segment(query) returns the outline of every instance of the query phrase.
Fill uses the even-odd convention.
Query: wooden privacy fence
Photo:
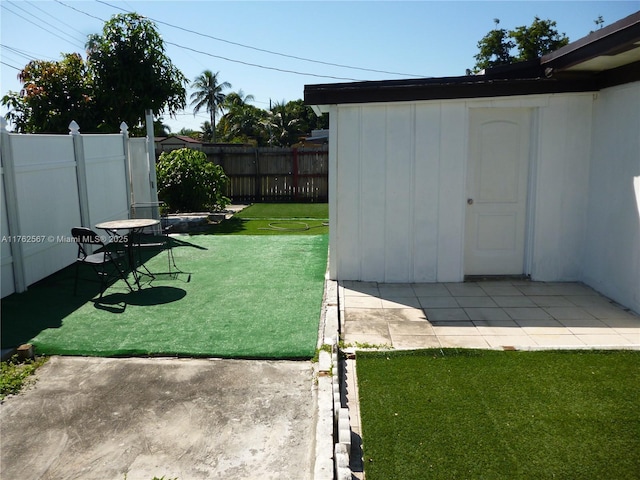
[[[269,147],[255,148],[243,146],[219,146],[204,146],[202,150],[207,154],[209,160],[221,166],[229,178],[229,183],[227,195],[233,202],[328,202],[328,149],[326,145],[321,148],[281,148]]]

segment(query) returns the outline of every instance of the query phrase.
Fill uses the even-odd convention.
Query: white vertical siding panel
[[[588,208],[588,222],[584,281],[622,304],[640,313],[640,214],[637,197],[640,193],[634,189],[634,178],[640,177],[640,82],[602,90],[595,101]]]
[[[417,105],[416,112],[415,137],[415,161],[413,187],[414,221],[413,225],[414,265],[414,282],[437,282],[438,210],[439,193],[440,131],[440,104]]]
[[[586,224],[586,212],[589,168],[592,96],[553,96],[548,105],[540,110],[537,168],[535,219],[533,240],[532,279],[544,281],[562,281],[579,280],[582,274],[583,246]]]
[[[442,105],[440,124],[440,140],[441,150],[439,176],[438,229],[438,257],[437,278],[438,282],[454,282],[463,280],[464,219],[466,202],[465,193],[466,160],[467,152],[468,117],[464,103],[454,103]]]
[[[359,227],[362,240],[359,251],[361,256],[361,280],[368,281],[377,281],[384,278],[385,250],[385,225],[388,217],[385,210],[387,193],[386,186],[386,164],[387,138],[383,133],[386,128],[386,107],[364,107],[362,114],[362,138],[367,140],[362,142],[361,166],[361,188],[360,199],[361,211],[359,221]]]
[[[414,126],[413,107],[406,105],[387,107],[387,122],[386,135],[387,139],[386,158],[386,182],[385,263],[385,282],[404,282],[411,281],[413,277],[412,253],[413,225],[412,217],[413,211],[412,193],[414,154],[413,136]]]
[[[362,140],[361,131],[361,107],[338,107],[337,114],[338,131],[337,146],[337,181],[336,248],[338,272],[338,279],[355,280],[361,279],[360,247],[361,243],[359,228],[359,216],[361,212],[360,198],[361,144]]]
[[[339,258],[338,225],[337,221],[338,215],[338,199],[339,197],[337,175],[338,167],[338,150],[337,146],[339,142],[339,124],[338,109],[336,105],[330,106],[329,115],[330,120],[329,131],[329,159],[328,185],[329,207],[329,275],[331,280],[339,280]]]

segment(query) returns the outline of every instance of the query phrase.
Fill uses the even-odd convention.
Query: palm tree
[[[229,110],[235,107],[244,107],[250,102],[255,100],[254,96],[250,94],[245,95],[242,89],[237,92],[232,92],[226,95],[223,107],[224,109]]]
[[[204,70],[202,74],[195,78],[190,88],[196,89],[191,95],[191,104],[194,108],[194,115],[198,113],[203,107],[209,112],[211,120],[212,132],[211,142],[215,142],[215,126],[216,112],[220,110],[226,96],[221,91],[226,88],[231,88],[231,84],[227,82],[218,83],[218,71],[214,74],[209,70]]]

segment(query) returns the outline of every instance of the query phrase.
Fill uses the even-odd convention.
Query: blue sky
[[[478,42],[494,25],[493,18],[500,18],[500,27],[510,29],[522,25],[530,25],[535,16],[556,21],[558,30],[574,41],[597,29],[594,21],[601,15],[607,25],[639,10],[640,1],[282,1],[159,1],[109,0],[99,1],[71,0],[21,1],[1,0],[0,5],[0,95],[21,89],[15,74],[31,59],[59,60],[61,52],[83,52],[87,35],[101,32],[104,21],[123,10],[137,12],[156,21],[158,30],[167,44],[167,54],[190,81],[206,69],[219,73],[219,78],[232,84],[232,90],[254,95],[256,106],[267,109],[270,103],[303,98],[304,85],[352,80],[378,80],[407,78],[411,75],[429,77],[464,75],[465,69],[473,66]],[[192,108],[188,108],[174,119],[164,115],[164,121],[174,133],[184,127],[197,129],[208,117],[205,111],[194,117]],[[327,64],[338,64],[355,68],[338,67]]]

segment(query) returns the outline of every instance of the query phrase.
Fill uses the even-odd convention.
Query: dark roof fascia
[[[630,46],[640,38],[640,10],[608,26],[598,30],[584,37],[542,57],[541,62],[542,67],[557,70],[565,69],[600,55],[619,53]]]
[[[370,82],[360,82],[336,84],[305,85],[304,98],[306,104],[318,105],[411,101],[459,99],[575,92],[598,91],[598,86],[594,76],[582,76],[569,79],[546,78],[494,79],[477,76],[451,77],[428,79]]]
[[[596,80],[600,89],[628,83],[640,81],[640,61],[613,69],[601,72],[596,75]]]

